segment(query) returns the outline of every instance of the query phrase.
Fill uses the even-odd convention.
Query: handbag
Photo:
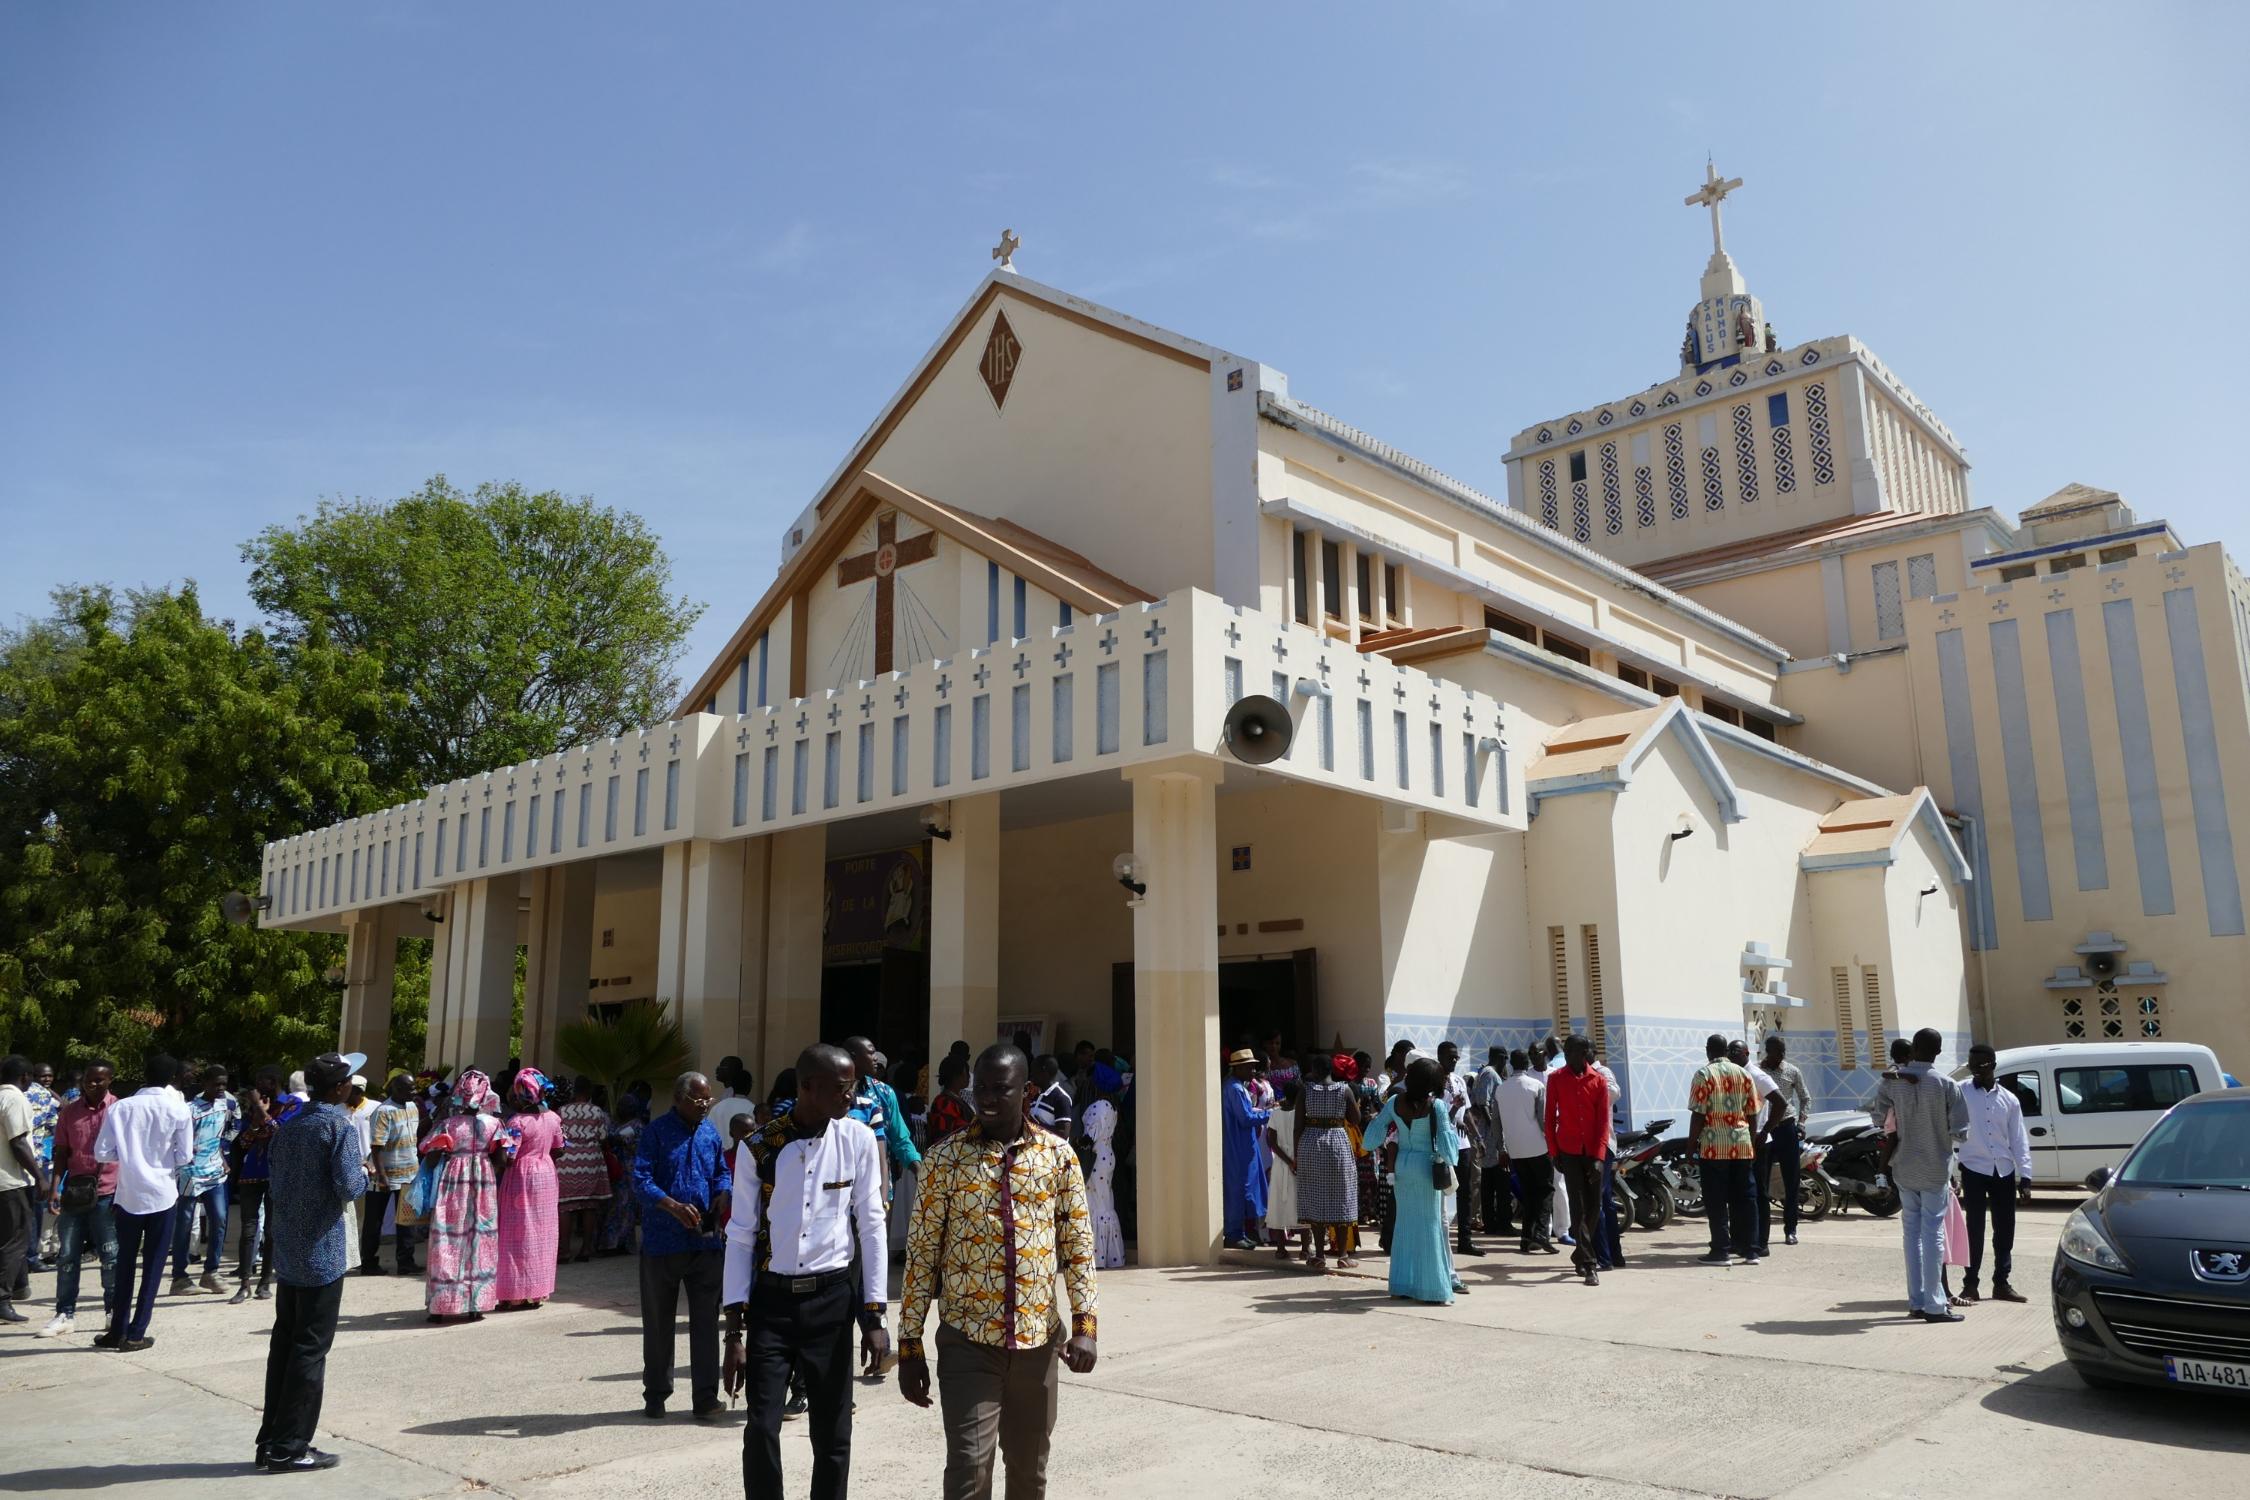
[[[1437,1159],[1435,1155],[1436,1146],[1435,1119],[1438,1103],[1433,1098],[1429,1120],[1431,1138],[1433,1186],[1440,1194],[1456,1190],[1457,1184],[1456,1172],[1452,1163]]]
[[[59,1212],[63,1214],[79,1214],[94,1208],[97,1196],[98,1176],[94,1174],[68,1174],[60,1196]]]
[[[417,1173],[406,1194],[409,1211],[415,1220],[420,1221],[428,1218],[434,1205],[437,1179],[444,1157],[441,1153],[427,1153],[423,1157]]]

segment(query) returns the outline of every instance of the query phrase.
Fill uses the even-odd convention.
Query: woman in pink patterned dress
[[[568,1257],[574,1219],[581,1247],[575,1259],[581,1263],[593,1257],[610,1205],[612,1189],[603,1145],[610,1130],[609,1112],[597,1101],[597,1087],[583,1074],[571,1083],[571,1101],[555,1111],[563,1132],[563,1144],[555,1159],[562,1221],[559,1227],[558,1260]]]
[[[461,1073],[452,1090],[450,1112],[421,1145],[422,1154],[441,1156],[429,1212],[425,1255],[427,1311],[432,1322],[458,1317],[475,1319],[494,1306],[495,1269],[498,1256],[498,1192],[490,1153],[501,1122],[482,1110],[491,1093],[488,1076],[472,1068]]]
[[[517,1112],[500,1128],[494,1148],[508,1164],[499,1185],[499,1256],[495,1291],[500,1311],[536,1309],[554,1291],[558,1248],[558,1187],[554,1155],[563,1144],[563,1128],[553,1108],[558,1088],[537,1069],[526,1065],[517,1073],[511,1088],[511,1100]]]

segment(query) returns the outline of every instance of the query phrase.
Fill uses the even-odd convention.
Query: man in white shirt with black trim
[[[793,1109],[745,1138],[733,1163],[733,1215],[727,1230],[722,1296],[727,1322],[722,1378],[729,1395],[748,1389],[743,1488],[747,1500],[782,1500],[779,1436],[791,1373],[801,1376],[809,1401],[814,1500],[842,1500],[848,1483],[852,1405],[851,1328],[859,1323],[865,1374],[880,1375],[891,1349],[886,1328],[887,1237],[881,1190],[882,1148],[869,1126],[846,1116],[857,1083],[853,1061],[841,1048],[820,1043],[803,1051],[796,1064],[798,1090]]]
[[[1968,1106],[1969,1132],[1958,1152],[1962,1178],[1962,1204],[1968,1224],[1969,1261],[1958,1302],[1978,1302],[1978,1284],[1984,1256],[1987,1211],[1991,1218],[1994,1276],[1992,1299],[2018,1303],[2028,1300],[2010,1285],[2017,1196],[2032,1169],[2031,1152],[2020,1100],[2010,1089],[1995,1084],[1996,1054],[1991,1045],[1979,1042],[1969,1049],[1971,1080],[1961,1093]]]

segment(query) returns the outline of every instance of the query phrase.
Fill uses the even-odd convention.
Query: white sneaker
[[[72,1333],[74,1329],[74,1320],[72,1314],[58,1313],[35,1335],[40,1338],[52,1338]]]

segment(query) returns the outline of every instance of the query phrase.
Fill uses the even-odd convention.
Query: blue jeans
[[[1900,1187],[1904,1243],[1910,1306],[1913,1311],[1944,1312],[1948,1307],[1943,1268],[1944,1232],[1948,1195],[1945,1186],[1929,1189]]]
[[[222,1260],[227,1224],[228,1191],[226,1183],[220,1182],[192,1197],[183,1191],[175,1207],[175,1220],[171,1245],[174,1276],[187,1275],[189,1251],[196,1216],[199,1212],[205,1216],[206,1244],[202,1267],[207,1274],[216,1272]]]
[[[58,1213],[58,1244],[54,1309],[57,1315],[75,1315],[81,1271],[80,1260],[86,1237],[90,1234],[98,1253],[104,1306],[108,1303],[118,1248],[112,1196],[99,1196],[92,1207],[78,1213]]]
[[[119,1246],[119,1257],[108,1298],[109,1331],[134,1340],[145,1336],[152,1319],[158,1284],[176,1221],[176,1208],[141,1215],[118,1207],[113,1210]]]

